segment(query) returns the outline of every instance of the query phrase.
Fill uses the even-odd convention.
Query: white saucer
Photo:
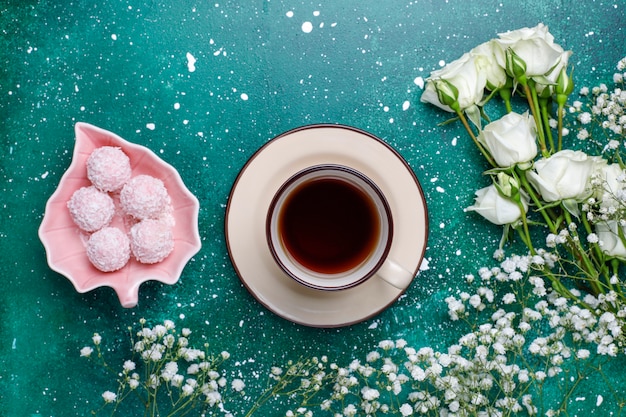
[[[243,284],[259,302],[279,316],[300,324],[317,327],[337,327],[356,323],[375,315],[392,304],[406,289],[398,289],[387,283],[376,275],[354,288],[336,291],[324,291],[307,288],[286,275],[274,262],[266,238],[266,216],[273,196],[283,183],[295,173],[309,166],[321,164],[342,164],[360,171],[376,183],[384,194],[391,208],[394,225],[394,235],[389,257],[406,269],[417,274],[426,246],[428,231],[428,216],[423,192],[412,170],[403,158],[387,144],[367,133],[354,128],[337,125],[312,125],[290,131],[271,140],[252,156],[237,177],[230,194],[225,223],[226,239],[231,260]]]

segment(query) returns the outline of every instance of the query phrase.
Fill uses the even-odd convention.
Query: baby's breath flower
[[[89,357],[93,352],[93,348],[86,346],[87,347],[83,347],[80,351],[80,356],[83,357]]]
[[[101,337],[98,333],[94,333],[93,337],[92,338],[93,343],[97,346],[98,345],[100,345],[102,339]]]
[[[105,391],[102,395],[102,397],[106,403],[112,403],[116,401],[117,397],[118,396],[114,393],[110,391]]]
[[[399,408],[399,410],[400,414],[405,417],[407,416],[411,416],[413,413],[413,409],[409,404],[405,403]]]
[[[514,294],[510,293],[507,293],[503,298],[503,302],[506,304],[510,304],[514,303],[516,299]]]
[[[130,360],[126,360],[123,365],[123,369],[125,373],[131,372],[131,371],[135,370],[136,366],[136,364],[132,361]]]
[[[243,380],[238,378],[235,378],[231,383],[233,390],[237,391],[235,392],[239,392],[241,391],[245,388],[245,384]]]

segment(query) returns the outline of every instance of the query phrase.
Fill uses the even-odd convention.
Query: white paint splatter
[[[240,97],[243,101],[247,101],[249,98],[249,97],[246,93],[242,93]]]
[[[115,41],[116,39],[117,41],[117,36],[116,34],[112,34],[111,37],[111,39]]]
[[[598,395],[597,398],[596,403],[596,407],[599,407],[603,402],[603,397],[602,395]]]
[[[302,24],[301,28],[304,33],[309,33],[313,30],[313,26],[311,22],[307,21],[306,21]]]
[[[404,111],[408,110],[410,106],[410,102],[407,100],[406,102],[405,100],[402,106],[403,111]]]
[[[146,126],[147,129],[151,130],[155,130],[155,126],[156,127],[154,123],[147,123]]]
[[[196,58],[190,53],[188,51],[186,55],[187,61],[188,72],[193,72],[196,70],[195,63],[197,62]]]
[[[429,260],[424,258],[420,264],[419,269],[421,271],[425,271],[430,269],[429,264]]]
[[[436,190],[437,192],[441,193],[445,193],[445,191],[442,187],[438,186],[437,185]]]
[[[180,109],[180,103],[174,103],[174,109],[176,110]]]
[[[286,11],[286,15],[288,18],[292,18],[294,16],[294,12],[292,11],[288,11],[287,13]]]
[[[419,87],[422,89],[424,88],[424,79],[421,77],[416,77],[413,82]]]
[[[317,17],[318,16],[320,15],[320,11],[315,11],[314,10],[313,15]]]
[[[41,176],[42,179],[44,179],[49,175],[49,171],[45,171]]]

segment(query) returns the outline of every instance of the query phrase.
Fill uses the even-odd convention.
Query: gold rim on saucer
[[[230,259],[242,283],[255,298],[268,309],[283,318],[299,324],[315,327],[340,327],[360,322],[374,316],[394,303],[407,290],[396,288],[375,275],[358,286],[340,291],[326,291],[309,288],[295,281],[280,269],[271,254],[266,237],[266,216],[274,196],[281,186],[294,174],[309,166],[324,164],[337,164],[351,167],[367,175],[383,192],[389,204],[394,220],[394,235],[388,257],[416,276],[423,258],[428,234],[428,215],[423,191],[410,166],[393,148],[371,134],[355,128],[339,125],[322,124],[306,126],[289,131],[271,140],[259,149],[246,163],[236,179],[230,193],[225,220],[225,234]]]

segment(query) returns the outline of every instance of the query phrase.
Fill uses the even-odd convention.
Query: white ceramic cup
[[[373,277],[377,277],[400,289],[406,289],[414,275],[388,257],[393,237],[393,221],[390,208],[383,194],[373,181],[359,171],[343,165],[326,164],[311,166],[295,174],[282,185],[274,197],[268,211],[266,226],[269,249],[276,262],[285,273],[299,283],[310,288],[327,291],[341,290],[354,287]]]

